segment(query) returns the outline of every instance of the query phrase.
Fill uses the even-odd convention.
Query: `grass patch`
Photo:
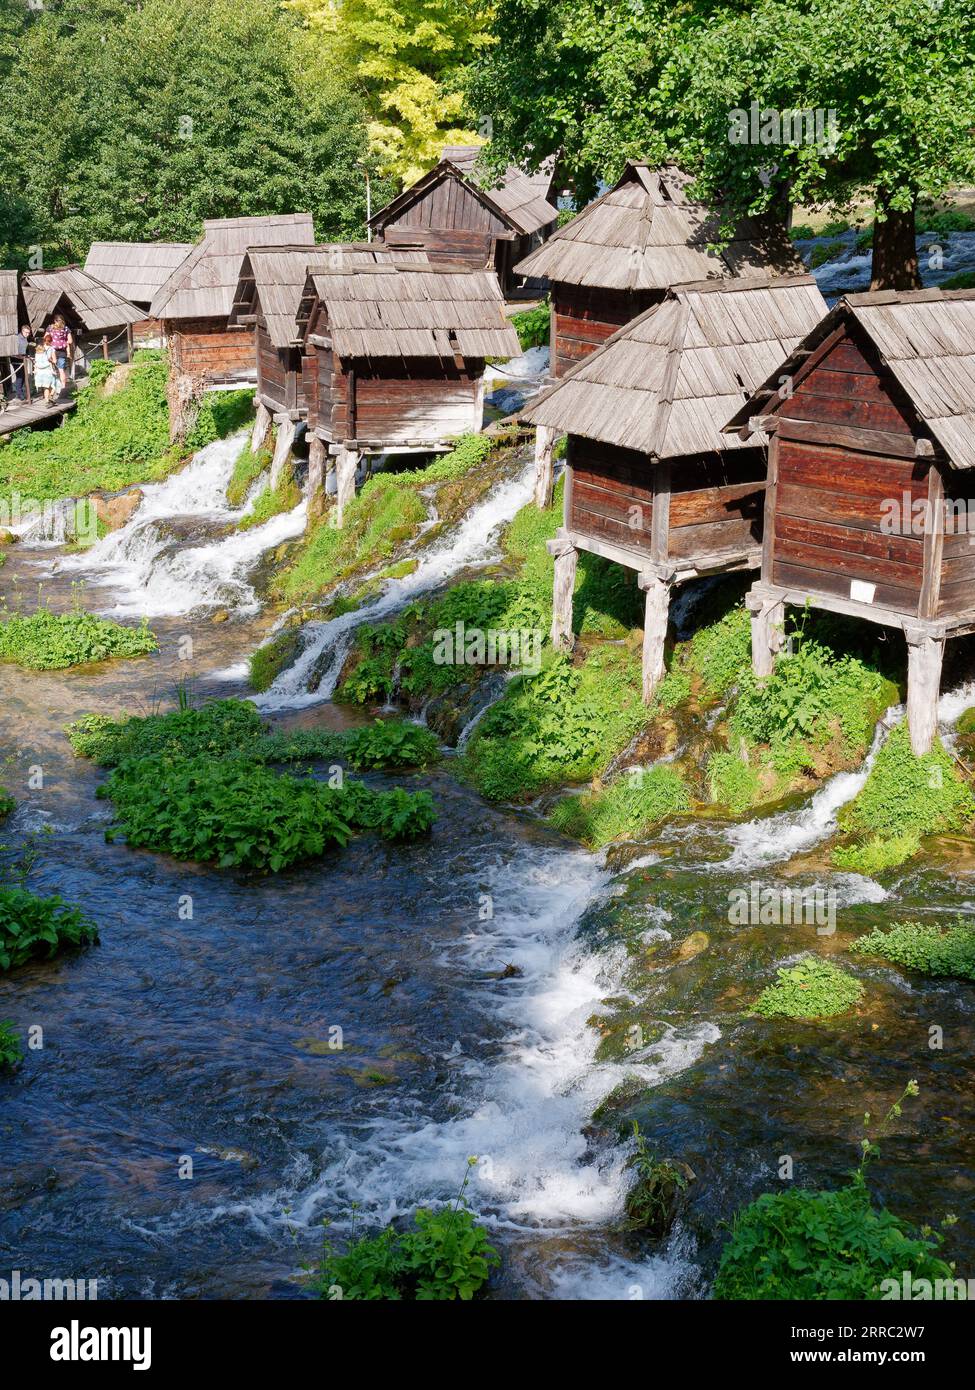
[[[253,392],[211,393],[204,398],[195,424],[185,442],[171,445],[166,391],[168,368],[163,353],[145,350],[137,352],[130,366],[94,363],[90,383],[79,392],[76,406],[57,428],[16,432],[0,453],[0,496],[15,490],[38,501],[84,496],[96,490],[118,491],[134,483],[157,480],[172,471],[183,456],[238,429],[252,412]],[[120,371],[125,377],[118,389],[111,389],[109,378]]]
[[[927,975],[958,978],[975,982],[975,926],[960,917],[954,925],[943,928],[933,923],[907,922],[895,924],[889,929],[878,928],[852,942],[849,950],[860,954],[880,957],[911,970]]]
[[[685,785],[678,771],[670,766],[662,765],[647,770],[637,769],[639,776],[622,776],[604,790],[585,795],[563,797],[549,815],[550,824],[595,850],[619,838],[639,838],[668,817],[690,809],[690,799]]]
[[[739,756],[730,752],[719,751],[712,754],[708,762],[707,775],[709,791],[712,801],[725,806],[734,814],[739,814],[754,805],[761,797],[761,781],[758,771]]]
[[[300,635],[297,629],[285,629],[253,651],[249,658],[249,684],[256,693],[266,691],[272,684],[277,675],[291,663],[297,652],[300,641]]]
[[[751,1010],[752,1014],[766,1018],[780,1017],[806,1019],[836,1016],[848,1012],[857,1005],[864,993],[863,986],[850,974],[828,961],[815,957],[807,957],[795,965],[778,969],[776,983],[765,988]]]
[[[920,836],[913,830],[888,836],[874,835],[858,843],[836,847],[831,858],[836,867],[869,876],[899,866],[917,854],[920,848]]]
[[[751,646],[750,616],[743,607],[737,606],[711,625],[700,628],[691,638],[683,659],[687,670],[697,677],[705,696],[715,700],[726,696],[749,667]]]
[[[41,897],[22,887],[0,888],[0,971],[8,971],[37,958],[51,958],[61,950],[79,947],[98,941],[98,932],[94,922],[78,908],[70,905],[57,895]]]
[[[80,610],[58,615],[43,607],[30,615],[15,614],[0,619],[0,662],[14,664],[29,670],[57,670],[113,658],[132,658],[156,651],[159,646],[145,619],[136,629]]]
[[[261,475],[271,467],[272,453],[268,448],[253,452],[248,438],[243,444],[235,464],[226,492],[228,503],[234,507],[241,507],[254,484]]]
[[[975,797],[960,775],[953,760],[937,739],[930,753],[917,758],[911,750],[907,721],[894,728],[879,751],[867,780],[860,792],[840,813],[840,824],[845,830],[867,834],[873,833],[888,838],[907,832],[922,835],[965,830],[975,816]]]
[[[248,511],[237,524],[237,529],[243,531],[263,524],[277,515],[289,512],[295,508],[301,500],[301,494],[291,469],[285,468],[275,487],[267,486],[259,494]]]

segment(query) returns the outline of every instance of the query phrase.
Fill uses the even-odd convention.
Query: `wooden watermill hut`
[[[256,369],[252,327],[230,323],[244,253],[252,246],[315,244],[311,214],[297,213],[267,216],[206,220],[202,239],[167,278],[152,300],[150,315],[161,321],[170,345],[171,428],[177,432],[185,405],[202,390],[256,384]]]
[[[560,377],[600,346],[623,325],[663,298],[670,287],[712,278],[722,279],[734,276],[801,274],[805,271],[783,225],[771,218],[752,218],[741,223],[728,247],[718,255],[707,249],[717,236],[718,219],[707,208],[687,197],[691,177],[670,163],[657,168],[642,161],[630,161],[618,183],[514,266],[517,274],[545,279],[550,283],[552,307],[551,374]]]
[[[559,212],[539,191],[541,185],[512,166],[497,187],[482,187],[474,175],[476,147],[448,147],[462,162],[444,156],[434,169],[375,214],[370,222],[373,232],[389,246],[424,251],[431,259],[463,264],[475,269],[495,269],[505,298],[517,292],[519,283],[513,268],[554,227]]]
[[[133,338],[136,344],[157,345],[163,341],[162,324],[149,315],[150,306],[159,289],[193,249],[190,243],[162,242],[117,242],[97,241],[92,244],[85,262],[84,270],[146,313],[145,317],[133,325]]]
[[[31,271],[24,274],[21,283],[30,326],[34,334],[45,331],[56,315],[62,313],[75,338],[75,367],[83,370],[90,361],[105,354],[122,361],[130,355],[132,326],[142,318],[142,311],[124,297],[76,265],[45,271]]]
[[[0,270],[0,406],[2,406],[2,396],[4,391],[12,387],[13,359],[18,356],[18,338],[21,328],[29,324],[24,298],[20,286],[19,275],[16,270]]]
[[[634,570],[646,595],[642,690],[647,701],[663,674],[670,591],[675,584],[702,575],[759,567],[762,541],[762,505],[766,475],[764,437],[746,441],[722,434],[722,427],[743,397],[827,312],[814,278],[802,276],[770,279],[704,281],[669,291],[665,299],[627,325],[529,406],[523,418],[567,437],[564,525],[548,548],[556,558],[552,643],[567,650],[573,645],[572,598],[579,550],[596,554]]]
[[[520,351],[516,332],[505,317],[502,298],[495,273],[447,263],[409,263],[374,244],[369,247],[348,248],[341,260],[310,270],[297,317],[305,354],[305,387],[312,479],[321,470],[327,453],[334,462],[339,516],[353,492],[355,475],[361,456],[390,452],[445,450],[459,434],[480,430],[482,424],[485,358],[514,356]]]
[[[908,645],[908,713],[912,746],[918,755],[930,749],[937,726],[937,704],[945,639],[975,630],[975,291],[916,291],[849,294],[777,365],[725,427],[746,444],[767,436],[770,440],[761,577],[751,591],[753,659],[757,675],[767,674],[780,644],[785,605],[804,603],[902,630]]]

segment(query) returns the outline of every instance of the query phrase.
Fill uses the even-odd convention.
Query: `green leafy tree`
[[[339,6],[332,0],[285,0],[285,7],[299,14],[333,61],[356,82],[368,107],[370,144],[383,170],[409,185],[437,161],[444,143],[472,143],[478,139],[465,117],[461,78],[469,61],[493,41],[487,26],[491,7],[482,0],[346,0]]]
[[[581,195],[590,196],[599,179],[616,177],[626,157],[675,158],[696,174],[699,196],[727,208],[726,230],[742,212],[768,211],[792,202],[846,211],[863,198],[874,203],[873,280],[876,287],[911,288],[919,283],[914,234],[917,205],[975,177],[975,83],[975,18],[972,0],[763,0],[750,5],[652,0],[500,0],[494,25],[497,43],[479,57],[469,84],[469,101],[494,116],[492,160],[544,156],[558,149]],[[793,112],[820,111],[822,137],[789,142],[768,123],[739,140],[735,113],[750,113],[755,108],[789,116],[788,134],[796,135]]]

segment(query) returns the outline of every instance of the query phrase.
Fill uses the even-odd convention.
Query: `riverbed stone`
[[[710,938],[706,932],[699,930],[691,933],[680,945],[677,952],[678,957],[683,960],[692,959],[708,948]]]
[[[96,494],[91,499],[97,518],[110,530],[119,529],[126,524],[143,500],[143,493],[139,487],[129,491],[111,496]]]

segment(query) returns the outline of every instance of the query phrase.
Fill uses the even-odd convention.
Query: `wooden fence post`
[[[534,498],[535,504],[541,511],[551,506],[553,497],[553,480],[554,476],[553,455],[558,432],[553,428],[541,425],[536,428],[534,456],[535,460],[535,487]]]

